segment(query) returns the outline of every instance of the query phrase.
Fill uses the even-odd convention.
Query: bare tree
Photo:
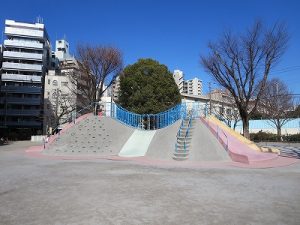
[[[242,35],[234,35],[230,32],[225,32],[218,42],[209,44],[210,55],[205,56],[201,56],[201,63],[207,72],[211,74],[214,79],[222,86],[230,92],[239,111],[240,116],[243,123],[243,133],[245,137],[249,138],[249,120],[252,113],[256,110],[258,102],[260,101],[262,93],[265,87],[268,76],[273,67],[279,60],[283,54],[287,46],[288,38],[286,27],[282,24],[276,24],[270,29],[265,29],[260,22],[255,22],[252,28],[248,30]]]
[[[98,46],[93,47],[88,45],[79,45],[77,49],[77,59],[80,76],[80,82],[78,79],[77,86],[77,91],[79,99],[81,94],[82,98],[88,99],[89,103],[98,102],[101,98],[105,90],[111,85],[122,69],[123,64],[122,57],[120,50],[114,47]]]
[[[266,82],[266,87],[262,95],[262,100],[258,107],[262,114],[274,125],[277,130],[277,136],[279,141],[281,138],[281,130],[282,126],[294,118],[289,117],[291,116],[291,110],[293,110],[293,99],[292,95],[289,91],[288,88],[284,82],[276,78]]]
[[[51,114],[52,124],[52,125],[56,127],[58,125],[62,122],[61,119],[69,115],[76,109],[76,98],[74,94],[72,93],[67,94],[63,93],[60,89],[55,89],[53,93],[52,94],[53,99],[54,97],[54,101],[49,101],[51,109],[50,114]]]

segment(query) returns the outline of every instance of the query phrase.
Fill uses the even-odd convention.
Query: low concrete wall
[[[31,142],[43,142],[45,137],[47,136],[43,135],[37,135],[35,136],[31,136]]]

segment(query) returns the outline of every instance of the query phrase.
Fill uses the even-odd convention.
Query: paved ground
[[[216,169],[165,169],[135,165],[128,162],[102,161],[66,161],[31,158],[25,155],[21,149],[32,144],[28,142],[19,142],[6,146],[0,146],[0,224],[40,225],[103,224],[243,224],[299,224],[300,218],[300,165],[296,164],[285,168],[267,169],[242,169],[238,168]]]

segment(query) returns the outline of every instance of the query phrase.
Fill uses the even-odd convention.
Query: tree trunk
[[[281,128],[277,127],[277,137],[278,141],[281,141]]]
[[[243,128],[243,136],[247,138],[248,139],[250,139],[249,128],[249,119],[247,118],[242,118]]]
[[[236,130],[237,125],[238,121],[234,121],[233,129]]]

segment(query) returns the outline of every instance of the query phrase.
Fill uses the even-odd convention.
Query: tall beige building
[[[183,93],[185,93],[191,95],[202,95],[202,81],[197,78],[192,78],[194,79],[187,80],[183,82]]]

